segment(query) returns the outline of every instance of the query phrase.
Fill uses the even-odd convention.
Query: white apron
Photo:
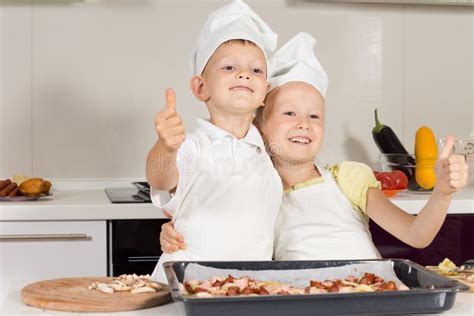
[[[340,189],[329,171],[318,167],[318,169],[324,178],[324,183],[316,183],[284,194],[282,205],[277,221],[275,235],[275,260],[330,260],[353,259],[370,259],[381,258],[372,241],[367,221],[360,213],[353,209],[349,200]]]
[[[196,131],[201,149],[201,157],[182,193],[182,199],[178,202],[177,211],[173,219],[175,228],[184,238],[187,248],[172,254],[162,254],[152,276],[162,282],[167,283],[162,264],[168,261],[179,261],[202,260],[216,261],[237,260],[272,260],[275,223],[281,205],[283,192],[281,180],[268,155],[264,150],[240,161],[229,159],[214,158],[208,136],[200,130]]]

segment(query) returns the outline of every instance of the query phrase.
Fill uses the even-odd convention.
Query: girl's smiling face
[[[324,99],[319,92],[312,85],[302,82],[289,82],[275,89],[269,93],[259,124],[270,153],[275,162],[297,164],[313,161],[322,143],[324,135]]]

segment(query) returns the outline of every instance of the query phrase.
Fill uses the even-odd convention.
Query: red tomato
[[[375,177],[379,176],[377,175],[381,173],[382,172],[377,171],[373,171]]]
[[[386,190],[395,189],[397,184],[397,178],[390,172],[381,172],[383,173],[379,173],[376,177],[377,180],[381,182],[382,190]]]
[[[396,183],[396,189],[406,189],[408,186],[408,178],[404,172],[400,170],[396,170],[392,171],[392,173],[396,178],[397,182]]]

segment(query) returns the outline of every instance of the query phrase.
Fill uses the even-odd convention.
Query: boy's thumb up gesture
[[[435,188],[446,194],[450,194],[455,192],[466,185],[468,174],[468,167],[464,155],[454,154],[451,153],[454,145],[454,137],[448,135],[444,146],[438,158],[436,169],[436,183]]]
[[[162,145],[165,150],[172,152],[177,151],[181,145],[184,141],[185,137],[185,131],[184,126],[180,117],[176,111],[176,98],[175,94],[173,90],[169,88],[170,89],[166,89],[166,103],[165,108],[158,113],[155,118],[155,128],[159,137],[158,142]]]

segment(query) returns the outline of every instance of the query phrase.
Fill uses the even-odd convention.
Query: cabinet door
[[[106,225],[106,221],[40,221],[36,222],[0,222],[0,306],[9,289],[19,289],[32,282],[46,279],[66,277],[95,276],[106,276],[107,270]]]
[[[423,249],[417,249],[405,244],[394,237],[373,222],[369,222],[373,240],[383,258],[400,258],[409,259],[423,265],[437,265],[446,257],[452,260],[455,264],[460,265],[470,259],[474,259],[474,214],[448,214],[439,232],[431,244],[427,247]]]

